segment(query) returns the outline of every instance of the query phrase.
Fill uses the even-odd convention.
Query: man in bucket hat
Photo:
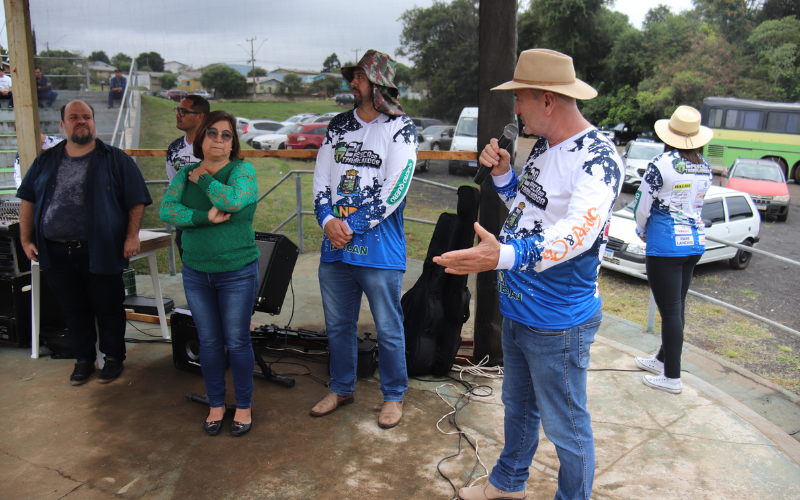
[[[357,325],[362,293],[367,295],[377,330],[380,362],[379,370],[384,403],[378,421],[380,428],[396,427],[402,417],[403,397],[408,385],[402,312],[400,304],[402,276],[405,270],[405,241],[403,229],[403,208],[415,167],[417,146],[415,126],[403,111],[397,99],[398,91],[393,82],[396,63],[389,55],[369,49],[356,66],[342,68],[342,74],[352,85],[355,109],[339,114],[329,123],[325,139],[319,151],[314,175],[315,213],[320,226],[324,229],[319,276],[330,354],[331,392],[313,407],[311,415],[317,417],[329,415],[339,407],[354,402],[357,362]]]
[[[451,273],[462,274],[497,269],[500,309],[504,317],[502,336],[504,360],[503,401],[505,405],[505,445],[487,483],[459,490],[460,500],[524,499],[529,469],[539,441],[539,424],[556,447],[560,463],[556,499],[590,499],[595,466],[594,445],[586,389],[589,349],[602,318],[601,300],[597,288],[597,276],[607,239],[607,226],[619,189],[622,162],[613,144],[581,115],[575,99],[591,99],[598,94],[593,88],[576,78],[571,57],[547,49],[531,49],[521,54],[512,80],[492,90],[512,89],[516,97],[515,113],[520,115],[527,133],[539,136],[519,179],[510,165],[510,155],[493,138],[480,155],[480,163],[492,169],[494,187],[511,212],[498,238],[475,224],[482,243],[472,249],[450,252],[434,259]]]

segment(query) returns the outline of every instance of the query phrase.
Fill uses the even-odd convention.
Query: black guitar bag
[[[461,328],[470,317],[469,306],[471,295],[467,287],[467,276],[446,274],[443,267],[433,263],[433,258],[449,251],[473,247],[475,237],[474,223],[477,219],[480,193],[476,187],[462,185],[458,190],[457,214],[443,213],[439,217],[429,246],[421,275],[413,287],[403,295],[401,301],[404,317],[407,371],[410,377],[430,373],[439,376],[449,373],[461,343]]]

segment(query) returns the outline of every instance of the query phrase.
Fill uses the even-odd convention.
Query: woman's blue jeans
[[[200,361],[210,407],[224,406],[226,391],[225,375],[226,367],[226,347],[229,355],[235,391],[237,409],[250,409],[252,400],[254,365],[255,364],[250,331],[251,319],[256,296],[259,276],[257,259],[236,272],[205,273],[195,270],[184,264],[182,273],[186,297],[198,332],[200,344]]]
[[[590,415],[587,409],[587,371],[590,359],[589,350],[602,319],[602,311],[598,310],[587,322],[569,329],[559,330],[533,328],[509,319],[504,320],[502,334],[504,369],[502,400],[505,406],[505,446],[490,476],[490,482],[500,490],[513,492],[525,490],[531,464],[539,442],[539,429],[541,424],[547,437],[555,445],[560,464],[556,500],[588,500],[591,494],[595,465],[594,443]]]
[[[408,386],[408,380],[405,356],[405,344],[402,309],[400,303],[403,271],[356,266],[339,262],[320,262],[318,273],[325,317],[330,354],[331,391],[342,396],[348,396],[354,393],[357,376],[357,325],[363,292],[367,297],[377,330],[381,390],[385,401],[401,401]]]

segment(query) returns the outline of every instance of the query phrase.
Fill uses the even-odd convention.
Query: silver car
[[[240,140],[251,146],[251,140],[258,136],[270,133],[276,131],[284,126],[282,123],[270,120],[251,120],[243,128],[240,134]]]
[[[292,132],[295,127],[299,125],[287,125],[277,130],[268,134],[258,136],[252,139],[251,145],[254,149],[269,150],[281,150],[285,149],[285,143],[288,137],[288,134]]]
[[[623,183],[623,189],[632,191],[636,191],[641,184],[643,176],[647,166],[655,157],[664,152],[665,145],[663,143],[647,142],[635,140],[628,143],[625,148],[621,156],[625,167],[625,175]]]
[[[418,132],[418,151],[428,151],[432,150],[431,145],[422,134]],[[422,160],[418,159],[415,168],[416,172],[427,172],[430,160]]]

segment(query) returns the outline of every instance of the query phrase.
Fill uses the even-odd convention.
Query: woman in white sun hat
[[[701,148],[711,140],[713,131],[701,125],[701,114],[691,106],[679,106],[669,119],[658,120],[654,127],[657,135],[665,144],[665,152],[656,157],[649,163],[640,187],[635,196],[635,216],[637,234],[646,244],[646,270],[650,287],[662,318],[662,345],[657,354],[647,358],[635,357],[637,367],[655,374],[644,376],[644,383],[650,387],[676,394],[681,392],[680,361],[683,340],[685,300],[695,266],[705,250],[705,226],[701,216],[705,195],[712,183],[712,169],[701,153]]]

